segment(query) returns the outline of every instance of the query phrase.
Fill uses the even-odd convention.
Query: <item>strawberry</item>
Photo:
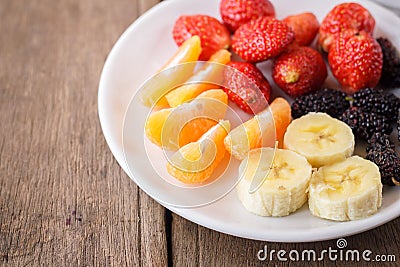
[[[228,68],[225,68],[223,75],[224,79],[224,85],[223,90],[227,93],[230,100],[232,101],[244,111],[250,114],[255,114],[265,109],[270,99],[271,88],[267,80],[256,66],[251,63],[245,62],[238,62],[232,61],[227,64]]]
[[[243,59],[250,62],[257,62],[266,60],[274,57],[283,52],[294,39],[294,34],[287,24],[286,24],[281,21],[274,18],[264,16],[255,19],[239,27],[235,32],[232,38],[232,50],[236,53]]]
[[[220,13],[223,21],[230,31],[234,32],[238,27],[256,18],[263,16],[268,16],[275,17],[275,10],[273,4],[268,0],[222,0],[220,3]]]
[[[349,30],[354,29],[358,31],[362,30],[367,32],[372,33],[375,25],[375,21],[369,11],[359,4],[355,3],[344,3],[336,6],[329,12],[323,20],[320,26],[318,43],[322,50],[326,52],[329,52],[330,47],[333,40],[334,40],[338,33],[344,30]]]
[[[219,50],[223,48],[228,48],[230,44],[230,34],[227,28],[219,21],[217,19],[207,15],[183,15],[178,18],[175,22],[172,33],[173,33],[173,37],[177,45],[179,46],[186,40],[195,35],[199,35],[201,42],[202,52],[199,58],[201,60],[208,60],[212,54]]]
[[[273,65],[272,76],[276,84],[289,95],[295,97],[318,90],[320,89],[327,76],[327,68],[321,54],[316,50],[312,48],[304,46],[302,47],[294,47],[283,54],[276,59]]]
[[[353,93],[363,88],[369,87],[373,88],[377,85],[381,76],[383,57],[381,48],[379,44],[368,32],[351,30],[340,33],[331,46],[328,56],[328,61],[332,72],[341,85],[343,90],[347,93]]]
[[[309,12],[288,16],[282,20],[291,27],[294,32],[295,36],[293,43],[302,46],[307,46],[311,44],[318,32],[319,24],[318,20],[314,14]]]

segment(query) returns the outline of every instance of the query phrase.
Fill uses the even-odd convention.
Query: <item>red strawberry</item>
[[[318,20],[314,14],[309,12],[305,12],[307,13],[303,13],[286,17],[283,21],[291,27],[295,34],[295,38],[293,42],[294,43],[301,46],[307,46],[311,44],[315,37],[318,32],[319,24]]]
[[[208,60],[212,54],[219,50],[223,48],[228,48],[230,44],[230,34],[227,28],[221,22],[214,18],[210,16],[206,15],[185,15],[179,17],[176,21],[173,28],[173,37],[177,45],[180,46],[184,41],[188,39],[194,35],[198,35],[200,37],[202,49],[202,52],[200,56],[200,60]]]
[[[272,72],[272,76],[276,84],[289,95],[294,97],[315,91],[321,88],[327,76],[327,69],[321,54],[317,50],[304,46],[302,47],[294,47],[277,58],[274,63]]]
[[[275,12],[274,8],[272,4],[269,0],[222,0],[220,3],[220,13],[223,21],[230,31],[231,30],[233,32],[240,26],[256,18],[263,16],[268,16],[275,17]]]
[[[329,12],[323,20],[320,26],[319,33],[319,38],[318,42],[323,51],[329,52],[330,47],[332,42],[337,34],[343,30],[347,30],[354,29],[358,31],[362,30],[367,32],[372,33],[375,25],[375,21],[369,11],[359,4],[355,3],[344,3],[336,6]]]
[[[353,30],[340,33],[333,43],[328,55],[328,59],[330,66],[332,72],[341,85],[343,90],[348,93],[353,93],[363,88],[370,87],[372,88],[376,86],[381,76],[383,60],[382,51],[378,42],[368,33],[364,31],[357,32]]]
[[[274,18],[264,16],[253,20],[239,27],[235,32],[232,39],[232,50],[236,53],[244,60],[252,62],[257,62],[266,60],[276,56],[283,52],[294,39],[294,34],[287,24],[286,24],[281,21]]]
[[[251,63],[245,62],[236,62],[232,61],[226,65],[232,68],[225,68],[224,73],[224,90],[228,95],[229,99],[235,103],[244,111],[250,114],[255,114],[265,109],[270,99],[271,88],[268,82],[259,69]]]

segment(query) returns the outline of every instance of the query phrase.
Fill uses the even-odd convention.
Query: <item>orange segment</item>
[[[224,65],[230,62],[231,53],[225,49],[221,49],[212,55],[205,65],[198,71],[188,80],[187,79],[186,84],[179,87],[175,89],[170,92],[165,96],[168,102],[171,107],[175,107],[185,102],[194,98],[201,93],[207,90],[212,89],[218,87],[218,85],[212,84],[217,83],[221,84],[222,81],[219,81],[219,78],[222,77],[222,73]],[[203,83],[199,83],[199,81],[210,81],[214,83]]]
[[[275,147],[275,141],[279,141],[279,147],[282,143],[284,134],[291,120],[291,108],[289,103],[284,98],[278,97],[266,109],[259,113],[249,120],[240,125],[231,131],[224,141],[227,150],[236,158],[240,160],[243,160],[251,149],[262,147]]]
[[[197,61],[201,52],[202,52],[201,46],[201,42],[199,36],[195,35],[194,35],[183,43],[178,49],[176,53],[169,59],[159,71],[159,72],[166,69],[177,65],[183,63]]]
[[[198,140],[206,131],[218,123],[214,120],[209,118],[197,118],[185,124],[179,134],[179,147],[181,147],[187,144]]]
[[[191,142],[196,141],[206,132],[220,120],[224,117],[227,109],[228,98],[225,92],[221,89],[207,90],[190,102],[185,103],[175,108],[169,108],[156,111],[150,114],[145,125],[145,132],[150,141],[158,146],[170,149],[176,149]]]
[[[224,138],[226,137],[230,129],[230,124],[228,120],[223,120],[206,132],[198,141],[190,143],[182,147],[171,157],[170,162],[167,163],[167,169],[170,174],[177,179],[182,182],[190,184],[197,183],[201,183],[209,179],[216,168],[223,158],[225,154]]]
[[[145,83],[142,88],[141,99],[142,103],[148,106],[152,106],[155,104],[165,107],[167,103],[165,99],[162,101],[162,96],[171,89],[183,83],[192,76],[196,64],[186,64],[176,67],[177,65],[197,61],[201,52],[201,47],[200,38],[197,36],[192,36],[181,45],[177,51],[164,65],[153,78]]]
[[[164,108],[169,108],[170,106],[168,102],[165,97],[166,96],[162,97],[155,103],[154,108],[155,110],[166,109]]]

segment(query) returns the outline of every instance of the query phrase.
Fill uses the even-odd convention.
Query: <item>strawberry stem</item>
[[[298,81],[299,79],[299,73],[295,71],[290,71],[286,73],[285,81],[288,83],[294,83]]]

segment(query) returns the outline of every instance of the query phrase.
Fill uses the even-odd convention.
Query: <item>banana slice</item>
[[[292,151],[282,149],[266,148],[259,148],[251,150],[246,158],[240,163],[239,170],[240,180],[236,188],[239,199],[247,210],[261,216],[285,216],[299,209],[307,200],[307,192],[312,171],[312,167],[304,157]],[[260,186],[254,193],[249,193],[251,181],[260,175],[263,176]]]
[[[310,113],[292,121],[292,122],[288,127],[284,137],[284,148],[294,151],[306,157],[307,159],[313,167],[318,167],[340,161],[352,155],[354,151],[355,141],[354,136],[350,127],[342,121],[335,119],[324,113]]]
[[[382,202],[382,186],[379,169],[374,163],[358,156],[353,156],[341,162],[336,163],[319,168],[312,176],[309,189],[309,208],[312,214],[316,216],[337,221],[344,221],[361,219],[376,213]]]

